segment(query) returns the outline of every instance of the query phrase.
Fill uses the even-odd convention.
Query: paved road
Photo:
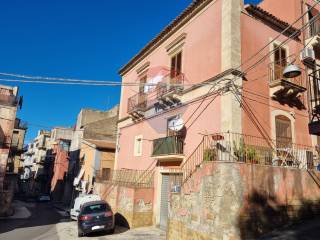
[[[20,219],[0,220],[0,240],[5,240],[36,239],[49,231],[54,228],[56,224],[63,220],[64,217],[60,214],[53,208],[51,204],[45,203],[38,203],[33,205],[33,207],[28,207],[29,211],[31,211],[31,217],[27,219]]]
[[[288,228],[276,231],[261,238],[258,240],[316,240],[320,239],[320,217],[311,220],[307,220],[295,225]]]
[[[75,221],[69,221],[69,217],[62,211],[57,210],[50,203],[39,204],[27,205],[28,210],[31,211],[31,217],[27,219],[0,220],[0,240],[67,240],[78,239],[77,234],[77,225]],[[90,235],[81,239],[100,240],[110,239],[119,240],[165,240],[165,233],[159,229],[151,227],[129,230],[125,228],[117,227],[113,235],[106,235],[98,234]]]

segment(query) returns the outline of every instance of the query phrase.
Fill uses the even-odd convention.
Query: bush
[[[216,151],[217,150],[213,149],[208,148],[204,150],[203,159],[203,161],[212,161],[216,160],[216,155],[217,157]]]

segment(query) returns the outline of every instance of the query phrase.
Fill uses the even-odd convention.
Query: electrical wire
[[[6,81],[30,83],[35,83],[56,84],[60,84],[56,82],[52,83],[51,81],[61,81],[61,84],[71,84],[71,83],[79,85],[105,86],[134,86],[147,85],[149,84],[133,83],[124,83],[112,81],[94,80],[84,80],[72,78],[45,77],[39,76],[34,76],[19,74],[8,73],[0,72],[0,75],[4,76],[15,77],[19,78],[30,79],[30,81],[15,80],[7,79],[0,79],[0,81]],[[308,9],[308,10],[292,23],[289,25],[281,32],[267,44],[264,46],[257,52],[249,58],[243,62],[237,67],[234,69],[240,70],[242,66],[250,61],[257,56],[266,48],[271,44],[277,40],[280,36],[284,35],[285,32],[292,27],[301,19],[315,7],[315,6],[320,3],[315,1],[316,3]],[[292,34],[289,38],[293,38],[301,32],[297,29],[296,33]],[[157,84],[151,84],[148,86],[154,86]],[[193,86],[200,84],[189,84]],[[43,80],[41,81],[32,81],[34,80]],[[308,25],[310,24],[310,20],[307,24]],[[255,67],[254,65],[251,67]]]

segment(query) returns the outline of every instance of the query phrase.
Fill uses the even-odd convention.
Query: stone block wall
[[[278,167],[255,165],[240,163],[213,162],[203,164],[185,184],[180,194],[172,194],[170,198],[169,217],[167,235],[167,239],[224,239],[228,240],[255,238],[260,235],[297,220],[319,213],[320,187],[320,174],[311,171]]]
[[[133,188],[121,186],[104,182],[106,183],[95,183],[95,192],[98,194],[111,205],[113,211],[116,215],[116,220],[118,220],[122,225],[126,225],[131,228],[150,226],[154,223],[152,222],[153,216],[153,188]]]

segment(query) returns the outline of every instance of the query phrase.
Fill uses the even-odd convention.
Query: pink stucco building
[[[314,49],[316,61],[320,60],[318,34],[320,29],[318,21],[313,21],[318,11],[319,5],[291,26],[300,16],[314,5],[314,1],[286,0],[264,0],[258,5],[244,5],[243,0],[194,0],[189,7],[151,41],[120,70],[123,83],[132,83],[122,86],[118,131],[118,140],[115,165],[116,169],[125,169],[140,170],[154,173],[153,210],[153,224],[165,227],[167,222],[168,194],[173,185],[171,176],[181,175],[183,181],[189,179],[202,161],[221,160],[239,161],[284,167],[311,168],[315,167],[313,147],[318,144],[316,137],[310,135],[308,130],[309,110],[307,76],[308,70],[305,64],[315,61],[299,57],[307,42],[307,49]],[[301,68],[301,75],[295,78],[283,78],[283,70],[292,62]],[[202,142],[207,134],[211,142]],[[298,31],[304,26],[303,31]]]

